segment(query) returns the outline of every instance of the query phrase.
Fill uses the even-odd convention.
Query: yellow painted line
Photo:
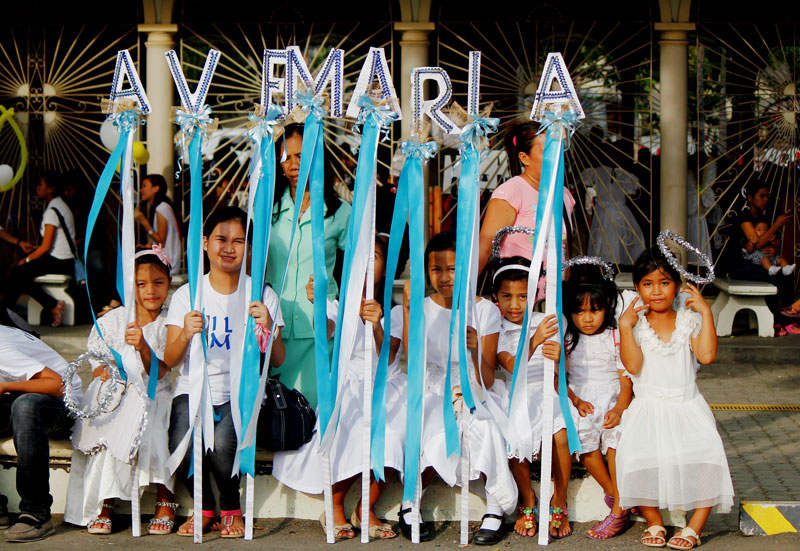
[[[783,533],[796,533],[797,529],[788,521],[774,505],[768,505],[750,502],[743,502],[742,507],[764,531],[768,535],[773,535]]]
[[[710,409],[714,411],[753,411],[776,412],[800,412],[800,404],[709,404]]]

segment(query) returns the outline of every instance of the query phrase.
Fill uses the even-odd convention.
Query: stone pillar
[[[410,72],[413,68],[430,65],[429,58],[429,33],[434,30],[435,26],[434,22],[394,22],[394,29],[402,33],[400,43],[400,101],[403,117],[401,124],[401,139],[406,140],[411,137],[411,130],[410,126],[411,114],[410,106],[411,90]]]
[[[147,139],[147,147],[150,157],[147,167],[148,172],[162,174],[168,183],[168,196],[173,197],[174,181],[174,151],[173,138],[175,130],[174,124],[170,120],[171,116],[170,111],[173,105],[174,85],[164,54],[174,47],[173,34],[177,33],[178,27],[173,24],[143,24],[138,27],[139,32],[147,33],[146,48],[146,70],[143,83],[152,107],[151,113],[147,118],[145,128]]]
[[[687,230],[687,142],[688,120],[688,38],[687,33],[695,28],[694,23],[655,23],[655,30],[660,32],[660,134],[661,165],[660,174],[660,230],[669,229],[680,235],[686,236]]]

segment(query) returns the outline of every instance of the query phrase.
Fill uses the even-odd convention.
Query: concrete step
[[[717,363],[727,364],[732,363],[796,363],[800,355],[800,335],[791,334],[783,337],[763,338],[752,335],[745,335],[726,337],[719,337],[718,342]]]

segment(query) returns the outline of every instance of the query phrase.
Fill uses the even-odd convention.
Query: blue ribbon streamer
[[[488,117],[476,117],[463,127],[458,139],[462,142],[462,152],[469,143],[476,151],[481,151],[481,142],[488,134],[497,132],[497,128],[500,122],[500,118]]]
[[[125,126],[120,126],[122,133],[105,166],[98,181],[87,221],[86,237],[84,243],[84,263],[88,254],[88,250],[95,225],[116,170],[117,165],[122,163],[122,159],[128,141],[128,137],[135,127],[128,122],[124,122]],[[86,288],[94,326],[98,334],[111,352],[122,380],[127,382],[127,374],[124,368],[121,355],[106,342],[95,315],[89,291],[89,275],[87,271],[86,278]],[[125,112],[115,115],[114,121],[129,121],[132,117],[124,114],[129,112]],[[120,293],[121,298],[125,293]]]
[[[350,278],[354,255],[360,233],[365,211],[369,187],[372,183],[376,162],[375,153],[380,127],[380,118],[371,116],[366,119],[363,130],[362,143],[365,147],[359,153],[354,183],[353,206],[351,212],[345,249],[345,255],[341,278],[340,297],[346,297]],[[341,332],[343,325],[342,321],[344,316],[345,300],[339,300],[337,318],[340,322],[336,326],[330,373],[330,379],[334,384],[338,380],[339,356],[341,345]],[[326,395],[326,401],[323,408],[323,401],[318,390],[321,435],[324,436],[335,406],[335,395]],[[315,275],[315,290],[317,285]],[[315,310],[317,305],[315,296]]]
[[[269,222],[274,200],[275,170],[275,156],[272,130],[281,111],[271,106],[266,118],[262,119],[258,127],[262,133],[260,144],[261,171],[253,205],[253,230],[251,256],[251,301],[262,301],[266,269],[267,251],[271,226]],[[240,405],[242,424],[242,434],[246,433],[251,419],[257,397],[262,367],[260,349],[255,333],[255,320],[248,315],[245,336],[240,388]],[[249,446],[242,449],[240,459],[240,471],[255,477],[255,441]]]
[[[201,151],[203,126],[196,126],[193,131],[192,138],[189,145],[190,177],[190,214],[189,227],[187,233],[187,270],[190,294],[190,305],[194,308],[198,285],[198,268],[203,260],[202,253],[202,222],[203,218],[202,199],[202,166]],[[204,363],[207,348],[206,329],[200,332],[204,359]],[[192,454],[191,464],[187,477],[192,477],[194,464],[194,454]],[[181,128],[182,133],[186,134],[188,129]],[[194,430],[202,430],[202,427],[195,426]],[[204,320],[206,315],[202,312]]]
[[[535,223],[537,231],[542,227],[542,221],[547,204],[547,200],[551,179],[551,174],[556,173],[555,190],[552,209],[556,240],[555,244],[557,263],[556,268],[553,273],[561,275],[562,271],[562,245],[563,211],[564,169],[563,153],[564,141],[553,134],[562,132],[558,125],[549,124],[544,151]],[[559,401],[563,418],[567,429],[570,453],[576,453],[582,451],[576,428],[569,410],[568,403],[565,361],[563,352],[559,362],[558,383]],[[528,322],[528,307],[526,312],[515,364],[514,373],[516,374],[520,360],[522,345]],[[559,282],[556,288],[556,313],[562,312],[562,287]],[[563,343],[563,324],[559,322],[559,342]]]
[[[447,455],[461,454],[459,433],[452,398],[451,370],[453,349],[453,338],[456,332],[456,325],[458,321],[458,336],[456,344],[462,396],[466,407],[473,412],[475,408],[475,403],[470,382],[467,364],[466,333],[466,315],[470,300],[476,299],[468,296],[469,282],[467,275],[472,249],[471,233],[475,223],[476,203],[479,190],[479,161],[473,133],[464,136],[461,151],[461,168],[459,180],[459,200],[457,214],[456,262],[449,334],[448,355],[443,403],[443,408]]]
[[[145,343],[148,347],[151,359],[150,362],[150,368],[148,376],[147,391],[148,396],[151,400],[155,399],[158,381],[159,379],[159,361],[151,346],[145,340]]]
[[[409,207],[413,201],[417,214],[424,196],[422,192],[423,183],[422,164],[434,157],[439,145],[434,140],[423,144],[409,140],[401,142],[401,151],[406,158],[403,166],[398,184],[390,233],[386,263],[384,295],[384,334],[373,387],[371,431],[371,455],[373,472],[378,480],[385,480],[384,472],[386,411],[385,397],[391,341],[391,304],[394,278],[396,271],[407,218],[414,224],[421,221],[409,218]],[[421,351],[424,344],[424,315],[420,320],[416,320],[409,325],[409,355],[419,354],[419,364],[413,366],[410,359],[408,371],[410,377],[413,370],[417,371],[419,385],[412,390],[409,384],[409,394],[416,393],[409,401],[408,411],[414,412],[406,423],[409,427],[416,426],[416,430],[407,428],[406,455],[417,456],[416,461],[407,456],[406,465],[414,464],[410,469],[406,469],[405,480],[416,484],[416,473],[419,451],[421,398],[422,394],[420,365],[422,360]],[[413,233],[421,238],[410,242],[411,249],[425,250],[421,230]],[[412,273],[425,271],[423,265],[412,264]],[[422,290],[420,297],[424,297],[424,278]],[[409,432],[414,443],[409,445]],[[415,485],[409,491],[413,494]]]

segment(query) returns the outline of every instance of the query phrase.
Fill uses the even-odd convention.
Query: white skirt
[[[140,496],[145,488],[151,484],[162,484],[172,491],[174,487],[174,476],[166,465],[170,455],[168,445],[168,430],[170,419],[172,396],[171,382],[163,378],[158,384],[155,400],[151,404],[135,462],[130,464],[117,460],[105,447],[90,456],[74,449],[72,456],[64,520],[72,524],[85,526],[99,515],[104,500],[113,498],[131,501],[133,468],[137,467],[137,490]],[[84,401],[93,399],[99,378],[94,380],[88,389]]]
[[[363,422],[363,381],[351,377],[344,386],[342,392],[338,429],[333,439],[330,455],[331,483],[344,481],[362,473],[364,448],[369,429],[365,429]],[[312,439],[297,451],[275,452],[273,460],[273,476],[283,484],[295,490],[311,494],[320,494],[323,490],[322,467],[319,449],[319,418]],[[406,375],[394,375],[387,381],[386,396],[386,419],[384,467],[394,469],[402,473],[404,466],[404,451],[406,420]]]
[[[543,419],[542,404],[544,393],[544,385],[540,380],[528,382],[527,388],[529,424],[524,427],[520,427],[521,432],[530,430],[532,441],[536,450],[528,460],[532,461],[539,456],[540,444],[543,434]],[[553,435],[566,428],[558,393],[554,391],[553,398],[553,426],[552,431]],[[568,399],[568,407],[574,423],[577,428],[579,415],[577,410]],[[507,451],[507,458],[521,459],[519,450],[511,449]]]
[[[497,424],[491,419],[480,419],[475,415],[464,412],[457,415],[457,422],[460,432],[465,415],[469,415],[466,439],[468,443],[470,463],[470,480],[478,479],[482,473],[486,477],[485,491],[495,499],[508,515],[517,507],[518,490],[510,471],[506,454],[506,443]],[[460,456],[454,453],[448,457],[447,452],[443,416],[443,395],[436,393],[426,392],[423,398],[423,428],[421,440],[421,449],[420,470],[432,467],[448,486],[460,485]]]
[[[663,389],[661,397],[657,388],[652,387],[645,393],[643,388],[636,387],[637,396],[622,416],[622,432],[617,451],[617,477],[622,509],[636,506],[647,506],[686,511],[701,507],[714,507],[717,512],[729,512],[733,504],[734,493],[725,451],[712,412],[694,383],[685,389]]]
[[[603,428],[605,415],[616,406],[620,391],[620,384],[591,384],[579,387],[572,387],[574,392],[581,400],[589,402],[594,406],[594,413],[582,417],[578,415],[576,426],[582,449],[581,455],[601,449],[602,454],[606,454],[609,448],[616,449],[621,435],[621,423],[610,429]]]

